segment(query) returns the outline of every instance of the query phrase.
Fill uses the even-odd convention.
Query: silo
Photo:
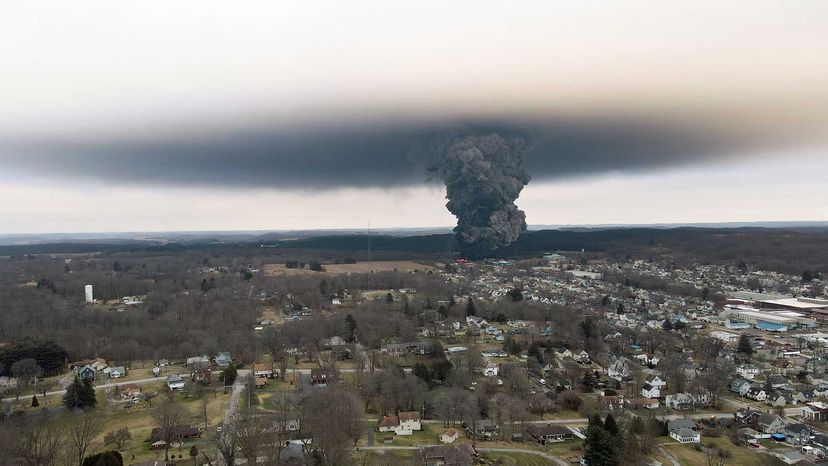
[[[85,299],[87,303],[91,303],[94,301],[93,294],[93,286],[90,284],[85,286]]]

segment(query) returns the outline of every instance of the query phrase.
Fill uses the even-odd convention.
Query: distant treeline
[[[685,227],[668,229],[644,228],[625,228],[598,230],[546,230],[525,232],[514,244],[496,251],[495,256],[500,258],[531,257],[550,251],[582,251],[593,254],[605,254],[616,260],[635,258],[658,260],[663,259],[685,262],[732,263],[745,262],[753,268],[800,274],[805,270],[828,273],[828,230],[821,228],[782,229],[770,228],[697,228]],[[455,257],[458,249],[453,234],[439,234],[403,237],[396,236],[353,234],[324,236],[276,241],[267,244],[253,243],[205,243],[137,245],[133,242],[128,244],[61,243],[28,245],[0,246],[0,255],[44,254],[94,252],[111,253],[123,252],[156,254],[207,251],[225,254],[231,252],[244,256],[283,255],[295,260],[302,254],[337,263],[347,256],[356,260]]]

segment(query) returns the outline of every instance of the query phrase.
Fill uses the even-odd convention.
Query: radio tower
[[[368,260],[370,263],[371,259],[371,223],[369,219],[368,222],[368,251],[367,249],[368,255]]]

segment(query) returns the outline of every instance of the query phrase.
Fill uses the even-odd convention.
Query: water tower
[[[90,285],[85,285],[85,299],[86,303],[91,303],[94,301],[93,294],[93,287],[90,283]]]

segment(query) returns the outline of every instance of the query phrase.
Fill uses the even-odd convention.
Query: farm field
[[[381,261],[359,262],[352,264],[323,264],[324,272],[315,272],[308,269],[287,268],[284,264],[266,264],[262,268],[266,275],[271,276],[278,276],[304,274],[318,274],[322,273],[335,274],[378,272],[396,271],[405,272],[421,271],[424,272],[434,270],[433,266],[422,264],[414,261],[406,260],[399,261]]]

